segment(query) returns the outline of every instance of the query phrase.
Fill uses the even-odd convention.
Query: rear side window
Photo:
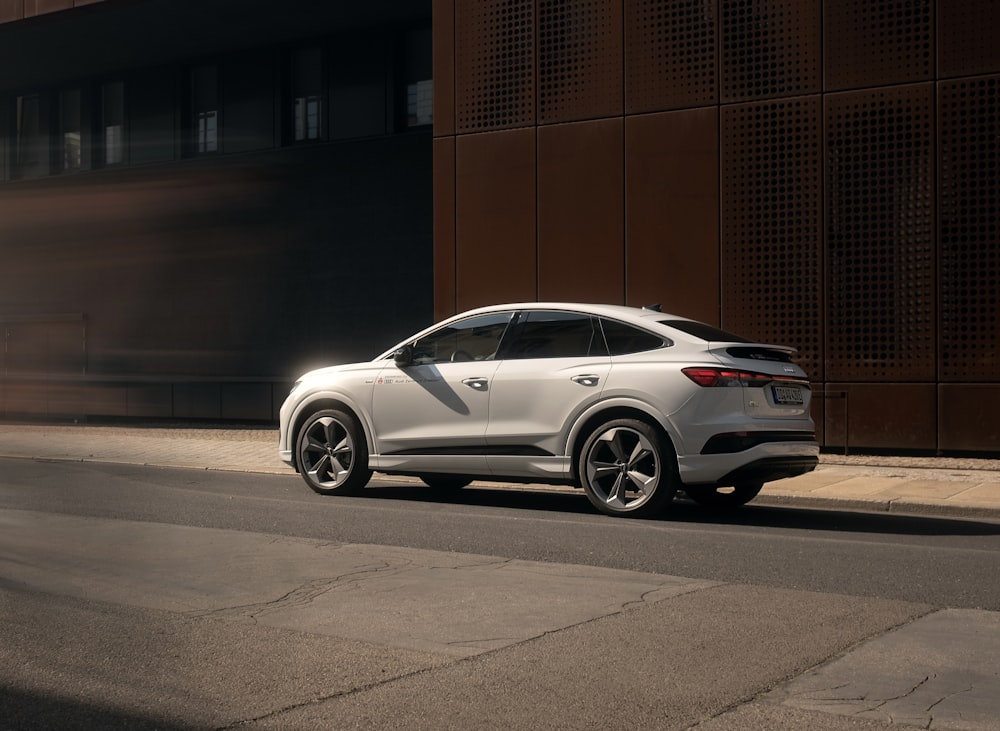
[[[607,355],[604,344],[593,318],[586,314],[564,312],[528,311],[520,315],[512,331],[509,342],[505,339],[503,358],[510,359],[582,357]]]
[[[671,344],[663,338],[643,330],[612,320],[600,319],[608,349],[611,355],[623,355],[657,349]]]
[[[685,320],[661,320],[660,323],[681,331],[687,334],[709,342],[719,342],[750,343],[750,340],[701,322]]]

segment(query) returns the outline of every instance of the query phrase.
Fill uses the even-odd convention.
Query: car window
[[[513,312],[503,312],[476,316],[450,324],[426,335],[413,343],[413,363],[418,364],[492,360],[495,356],[504,333],[512,317]]]
[[[746,343],[753,342],[742,337],[725,331],[702,322],[686,320],[660,320],[661,323],[708,342],[723,342]]]
[[[503,358],[508,359],[583,357],[607,354],[593,317],[579,313],[542,311],[529,311],[520,314],[516,325],[512,330],[511,341],[504,347]]]
[[[602,318],[601,323],[608,349],[611,355],[621,355],[652,350],[673,344],[666,339],[654,334],[617,321]]]

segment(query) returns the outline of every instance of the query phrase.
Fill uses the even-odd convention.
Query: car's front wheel
[[[756,497],[762,489],[763,483],[755,482],[742,483],[732,487],[719,488],[711,487],[695,487],[685,488],[686,495],[698,505],[715,510],[729,510],[737,508],[747,503]]]
[[[325,409],[312,414],[304,423],[298,433],[296,445],[296,455],[299,472],[311,489],[322,494],[353,494],[361,490],[368,482],[372,474],[368,466],[368,452],[364,434],[355,417],[348,413],[333,409]]]
[[[600,511],[609,515],[643,517],[658,513],[670,503],[676,492],[676,468],[672,449],[664,436],[649,424],[633,419],[617,419],[600,425],[587,439],[580,454],[578,470],[582,485],[589,500]]]

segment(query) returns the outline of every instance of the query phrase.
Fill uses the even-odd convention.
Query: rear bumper
[[[807,473],[817,467],[820,447],[816,441],[793,441],[767,441],[740,452],[730,453],[678,455],[679,476],[683,485],[728,486],[740,482],[760,481],[766,482]]]
[[[702,455],[719,454],[731,454],[745,451],[761,445],[779,442],[793,442],[816,443],[816,434],[812,431],[802,431],[777,430],[773,431],[743,431],[718,434],[709,439],[701,451]]]
[[[717,482],[717,486],[730,486],[743,483],[763,483],[793,477],[813,471],[818,463],[818,457],[800,456],[796,457],[779,457],[763,458],[742,466],[728,473]]]

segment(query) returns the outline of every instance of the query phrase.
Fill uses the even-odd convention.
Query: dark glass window
[[[662,337],[614,320],[602,319],[601,323],[610,354],[615,356],[652,350],[671,344]]]
[[[58,144],[60,148],[61,158],[58,164],[60,172],[80,171],[82,162],[82,130],[81,93],[80,89],[69,89],[61,92],[59,96],[59,131]]]
[[[414,127],[431,125],[433,121],[433,83],[430,79],[411,82],[407,85],[407,127]]]
[[[197,66],[191,70],[191,95],[192,113],[193,151],[197,154],[213,153],[219,151],[219,113],[218,68],[214,65]]]
[[[435,363],[493,360],[511,317],[512,313],[504,312],[472,317],[439,329],[414,342],[413,363],[417,365]]]
[[[14,155],[14,172],[16,177],[28,178],[39,177],[47,173],[46,151],[47,143],[42,122],[42,100],[39,94],[20,95],[16,99],[16,121]]]
[[[102,119],[101,123],[103,138],[103,161],[106,166],[122,164],[125,160],[124,119],[124,84],[120,81],[103,83],[102,90]]]
[[[684,320],[662,320],[661,323],[708,342],[723,342],[748,343],[753,341],[701,322]]]
[[[309,47],[296,50],[292,55],[292,98],[291,121],[292,131],[291,138],[295,143],[322,139],[323,111],[323,53],[320,47]]]
[[[433,103],[432,58],[432,36],[429,28],[416,28],[403,33],[397,54],[398,62],[397,66],[403,100],[401,105],[406,115],[400,120],[404,129],[428,126],[433,123]]]
[[[595,327],[594,320],[589,315],[566,312],[530,311],[519,316],[512,342],[504,349],[503,357],[507,359],[584,357],[607,354],[599,333]]]

